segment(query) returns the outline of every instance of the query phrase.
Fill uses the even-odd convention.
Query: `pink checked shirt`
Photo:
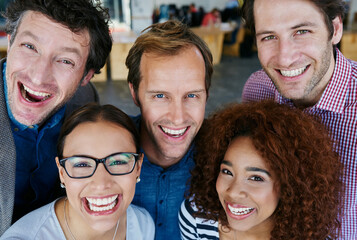
[[[336,143],[335,147],[338,152],[345,167],[344,181],[346,185],[345,206],[345,210],[342,222],[342,239],[347,240],[357,240],[357,62],[346,59],[338,49],[336,49],[336,66],[332,78],[328,84],[317,104],[304,110],[306,113],[320,116],[322,121],[328,128],[333,139]],[[248,102],[266,99],[275,99],[276,102],[293,106],[292,101],[281,96],[270,79],[264,71],[260,70],[252,74],[244,86],[242,97],[243,102]]]

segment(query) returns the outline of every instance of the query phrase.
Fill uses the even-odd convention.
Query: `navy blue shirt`
[[[133,204],[143,207],[150,213],[155,223],[155,240],[177,240],[181,239],[180,234],[178,218],[178,214],[181,204],[184,199],[184,193],[189,189],[188,181],[190,177],[190,171],[194,166],[193,153],[194,146],[191,146],[189,150],[181,160],[174,165],[166,169],[151,163],[145,155],[143,162],[140,176],[141,180],[136,186],[136,189]],[[140,131],[140,123],[141,117],[140,115],[132,118]],[[144,152],[142,148],[140,152]]]
[[[64,120],[65,106],[59,110],[39,128],[38,125],[27,126],[20,123],[15,119],[11,112],[8,102],[6,81],[5,77],[6,63],[4,65],[4,87],[8,114],[16,148],[16,169],[15,192],[15,201],[13,217],[13,222],[22,216],[29,212],[54,200],[54,189],[58,179],[58,171],[55,160],[57,153],[56,146],[60,129]]]

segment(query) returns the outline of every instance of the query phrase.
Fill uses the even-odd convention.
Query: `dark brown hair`
[[[329,39],[331,39],[334,33],[334,29],[333,24],[332,22],[335,18],[340,16],[342,20],[343,20],[345,13],[345,6],[342,0],[309,0],[318,7],[323,15],[325,20],[326,25],[330,34],[329,35]],[[245,19],[247,27],[255,34],[255,29],[254,8],[254,4],[255,0],[245,0],[242,8],[243,10],[243,18]]]
[[[292,109],[288,106],[279,104],[272,101],[263,101],[255,103],[231,105],[211,116],[203,125],[196,139],[197,154],[195,156],[196,165],[192,172],[190,196],[199,210],[196,216],[208,219],[219,220],[223,226],[228,226],[226,214],[219,200],[216,188],[216,181],[219,174],[221,162],[231,141],[238,136],[249,136],[258,151],[266,162],[268,168],[275,177],[274,182],[280,190],[280,197],[278,206],[273,215],[274,224],[270,239],[294,239],[298,240],[335,239],[337,230],[340,225],[338,217],[342,208],[341,194],[343,194],[341,179],[342,165],[337,154],[333,150],[331,141],[323,126],[310,116],[297,109]]]
[[[43,14],[53,20],[69,28],[72,32],[77,33],[83,30],[88,30],[90,38],[90,47],[84,75],[91,69],[95,69],[95,73],[100,73],[100,69],[104,66],[112,47],[112,39],[109,32],[109,25],[108,27],[109,15],[107,9],[102,8],[100,1],[96,0],[14,0],[8,4],[8,6],[4,15],[7,21],[6,26],[6,32],[11,35],[11,40],[10,45],[14,40],[22,18],[27,11],[34,11]]]
[[[128,82],[132,84],[135,93],[137,93],[141,79],[140,67],[141,59],[143,53],[153,53],[159,55],[167,56],[179,54],[183,50],[195,46],[201,53],[205,63],[205,84],[207,95],[211,84],[211,77],[213,72],[212,55],[205,42],[190,30],[189,27],[181,22],[174,20],[170,20],[166,22],[154,24],[143,30],[143,34],[137,38],[126,59],[126,65],[129,70],[128,75]]]
[[[66,119],[61,129],[57,146],[57,153],[60,160],[63,156],[63,151],[66,138],[76,127],[82,123],[91,122],[106,121],[122,127],[130,132],[132,136],[133,141],[136,147],[136,152],[139,153],[140,145],[140,140],[138,132],[132,120],[129,116],[119,109],[109,104],[105,105],[100,105],[96,103],[90,103],[80,108],[75,111]]]

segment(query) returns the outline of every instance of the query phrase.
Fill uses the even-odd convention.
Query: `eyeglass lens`
[[[72,177],[84,177],[92,175],[96,169],[96,162],[93,158],[78,156],[68,158],[65,162],[65,167],[68,174]],[[135,156],[131,153],[119,153],[111,156],[108,156],[105,160],[105,165],[107,170],[112,174],[126,174],[132,171],[135,164]]]

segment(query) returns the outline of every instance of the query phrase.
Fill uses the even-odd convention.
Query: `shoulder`
[[[260,70],[255,72],[248,78],[248,79],[244,86],[243,90],[242,97],[243,102],[260,101],[258,100],[268,99],[272,99],[274,98],[276,89],[272,81],[269,77],[265,72],[264,70]]]
[[[55,201],[44,206],[29,213],[20,219],[9,228],[2,237],[1,239],[37,239],[48,239],[52,238],[61,239],[65,239],[61,228],[55,213],[54,209],[54,205],[56,201]]]
[[[73,111],[82,106],[88,103],[93,102],[99,102],[99,96],[97,91],[93,83],[91,82],[90,82],[84,86],[79,86],[74,95],[69,101],[66,105],[66,116],[70,115]]]
[[[151,240],[149,239],[154,239],[155,231],[155,226],[152,218],[147,210],[141,207],[135,206],[137,205],[130,204],[127,210],[127,236],[130,236],[130,239],[146,239]]]
[[[195,217],[194,215],[197,210],[196,206],[194,202],[189,202],[191,201],[187,199],[182,202],[181,207],[179,214],[179,225],[182,239],[219,239],[218,224],[219,223],[212,220]]]

